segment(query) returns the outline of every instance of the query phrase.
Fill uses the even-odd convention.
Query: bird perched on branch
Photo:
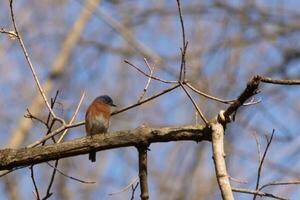
[[[116,106],[113,102],[113,100],[107,95],[101,95],[103,96],[99,96],[91,103],[86,112],[85,121],[85,127],[87,135],[87,136],[91,136],[97,134],[106,133],[109,126],[109,121],[111,114],[111,108],[112,106]],[[93,151],[89,153],[89,159],[93,162],[97,161],[96,160],[96,151]]]

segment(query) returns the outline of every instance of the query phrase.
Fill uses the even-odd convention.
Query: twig
[[[55,163],[54,168],[51,164],[47,163],[49,165],[52,167],[53,167],[53,171],[51,177],[47,190],[46,195],[43,199],[44,200],[50,197],[53,194],[50,191],[53,184],[56,173],[59,160],[56,160]],[[70,124],[72,124],[75,119],[76,116],[78,112],[83,100],[85,96],[85,92],[84,91],[81,97],[77,107],[69,123]],[[65,135],[67,133],[68,129],[66,129],[61,136],[57,142],[58,143],[60,143]],[[56,95],[54,99],[51,102],[53,106],[56,100],[57,96],[57,95]],[[80,179],[75,179],[78,180]],[[51,128],[50,129],[51,131]]]
[[[181,84],[177,84],[173,86],[158,93],[139,102],[126,107],[116,111],[111,114],[114,115],[115,115],[128,110],[130,109],[138,106],[145,103],[158,97],[175,89],[179,87],[180,85]]]
[[[46,194],[44,198],[42,199],[44,200],[50,197],[53,193],[50,192],[53,184],[56,173],[56,169],[58,165],[58,160],[56,160],[55,163],[55,168],[52,172],[51,179],[50,177],[49,185],[48,185]]]
[[[137,147],[139,156],[139,173],[140,185],[141,195],[140,193],[141,200],[148,200],[149,198],[148,186],[147,175],[148,174],[147,169],[147,146],[139,146],[141,147]]]
[[[14,31],[10,31],[3,29],[5,28],[0,28],[0,33],[4,33],[9,35],[11,37],[17,38],[18,37],[16,33]]]
[[[204,122],[207,126],[208,125],[208,121],[207,120],[203,114],[200,109],[197,105],[193,98],[192,97],[185,88],[183,84],[180,82],[179,83],[181,87],[187,95],[193,104],[201,118]]]
[[[51,133],[53,127],[56,121],[53,117],[51,119],[51,114],[49,111],[48,116],[46,126],[48,130],[47,131],[45,135],[49,135],[47,134]],[[52,99],[51,97],[51,109],[53,109],[55,105],[58,95],[59,92],[57,90],[55,97]],[[56,143],[55,138],[53,137],[51,137],[53,142]],[[42,144],[42,146],[44,146],[46,142],[45,140]]]
[[[72,124],[74,121],[76,117],[76,116],[78,113],[82,103],[85,96],[85,90],[81,96],[80,100],[72,117],[69,123],[70,124]],[[68,130],[69,129],[65,129],[63,133],[57,142],[58,143],[60,143],[66,134]]]
[[[45,135],[49,135],[47,134],[51,133],[53,127],[56,121],[55,119],[51,118],[51,113],[49,111],[48,116],[46,126],[48,130],[47,131]],[[55,97],[52,99],[51,97],[51,109],[53,109],[55,105],[59,92],[60,91],[57,91]],[[51,137],[53,142],[56,143],[55,138],[53,137]],[[42,144],[42,146],[45,145],[46,141],[45,140]],[[50,120],[51,119],[51,122]]]
[[[130,66],[131,66],[141,73],[147,77],[152,79],[158,81],[165,83],[173,84],[179,82],[177,81],[170,81],[164,80],[160,78],[153,76],[149,75],[134,65],[134,64],[127,60],[124,60],[124,62]]]
[[[261,151],[261,146],[258,136],[257,138],[257,134],[255,132],[251,132],[251,133],[254,137],[256,142],[257,147],[258,159],[258,163],[260,163],[262,158]]]
[[[53,109],[55,105],[59,92],[59,90],[57,90],[55,95],[54,98],[49,99],[51,100],[51,108]],[[49,112],[46,122],[47,122],[48,125],[51,118],[51,113]]]
[[[34,116],[30,113],[29,109],[27,109],[28,115],[24,116],[26,117],[37,120],[46,126],[48,130],[47,131],[46,135],[50,133],[53,126],[55,122],[55,119],[52,119],[50,123],[51,114],[49,111],[48,117],[46,122],[45,122]],[[47,192],[44,198],[41,198],[44,200],[49,198],[52,194],[50,191],[53,181],[54,181],[55,171],[53,171],[50,182],[48,187]],[[40,199],[37,186],[36,185],[34,179],[33,165],[30,167],[31,171],[31,175],[33,182],[35,188],[36,194],[37,199]],[[51,109],[53,109],[58,95],[58,90],[53,100],[51,97]],[[43,141],[42,146],[46,144]],[[56,162],[56,166],[58,163],[59,162]]]
[[[149,78],[153,76],[153,70],[150,66],[146,58],[144,58],[144,60],[148,68],[150,73],[150,77],[149,77],[145,87],[143,90],[143,91],[138,101],[139,102],[143,99],[145,94],[147,90],[149,85],[150,85],[151,78]]]
[[[35,190],[37,200],[40,200],[39,192],[36,184],[34,176],[34,172],[33,167],[35,165],[31,165],[30,168],[31,173],[31,177]]]
[[[261,175],[262,167],[267,153],[273,138],[275,132],[274,128],[271,135],[271,136],[269,140],[267,140],[267,145],[264,152],[262,157],[260,161],[257,173],[257,178],[255,190],[258,190],[259,186],[260,179]],[[254,193],[253,200],[255,200],[257,196],[256,193],[255,195]]]
[[[84,122],[77,122],[79,123],[71,124],[64,125],[58,128],[42,138],[43,139],[38,140],[31,144],[27,146],[26,147],[26,148],[30,148],[35,147],[51,138],[56,135],[67,129],[80,126],[84,124]]]
[[[94,184],[97,182],[93,181],[86,181],[70,176],[66,174],[60,170],[56,167],[52,165],[48,162],[47,163],[48,165],[57,171],[57,172],[66,177],[81,183],[88,184]]]
[[[289,200],[289,199],[275,195],[274,195],[270,193],[263,192],[261,191],[253,190],[238,188],[232,188],[232,191],[235,192],[241,193],[252,194],[257,195],[262,197],[263,196],[275,199],[282,200]]]
[[[253,98],[248,102],[244,103],[243,106],[249,106],[257,104],[261,102],[262,100],[261,99],[255,100],[255,98]]]
[[[265,188],[268,187],[272,186],[287,185],[296,185],[300,184],[300,181],[299,180],[296,180],[292,181],[284,181],[280,182],[282,181],[277,181],[269,183],[266,184],[260,187],[259,190],[260,191]]]
[[[284,79],[280,80],[274,79],[267,77],[260,76],[261,78],[261,82],[274,84],[285,85],[298,85],[300,84],[300,80],[282,80]]]
[[[56,170],[53,170],[52,173],[47,189],[45,196],[41,199],[44,200],[45,200],[49,198],[54,194],[50,192],[53,184],[56,173]],[[51,123],[50,121],[51,117],[51,113],[49,112],[47,119],[47,121],[46,125],[48,129],[46,135],[48,135],[51,131],[54,125],[56,120],[54,119],[51,120]],[[53,97],[55,98],[51,98],[51,108],[53,109],[55,105],[59,92],[57,89],[55,96]],[[59,166],[58,165],[58,160],[56,160],[55,163],[55,167]],[[53,142],[56,143],[55,139],[56,138],[52,137]],[[45,145],[45,140],[42,144],[42,146]]]
[[[139,177],[137,175],[133,180],[122,189],[119,191],[107,194],[110,196],[118,194],[124,192],[130,188],[132,188],[135,183],[137,182]]]
[[[190,89],[198,94],[208,98],[208,99],[215,100],[215,101],[227,104],[233,103],[235,101],[233,100],[225,100],[209,95],[203,92],[198,90],[189,83],[187,82],[186,81],[185,85],[190,88]]]
[[[234,178],[230,176],[229,177],[229,178],[231,181],[243,184],[247,184],[248,182],[248,181],[235,178]]]
[[[43,124],[47,127],[47,122],[45,122],[41,119],[40,119],[32,114],[28,108],[27,109],[27,114],[24,115],[25,118],[28,118],[32,120],[35,120]]]
[[[216,100],[215,101],[227,104],[231,104],[237,99],[229,100],[224,100],[210,95],[203,92],[199,90],[198,90],[189,83],[187,82],[183,83],[191,89],[191,90],[200,95],[212,100]],[[261,102],[261,99],[259,99],[255,101],[255,100],[253,97],[249,102],[243,103],[243,106],[248,106],[257,104]]]
[[[8,170],[1,170],[0,173],[0,178],[14,171],[28,167],[26,166],[19,166],[21,167],[16,167],[12,169]]]
[[[54,118],[63,123],[64,123],[64,120],[56,116],[52,109],[51,108],[46,96],[41,85],[37,76],[34,68],[31,61],[25,46],[21,36],[18,30],[15,19],[13,9],[13,0],[10,0],[10,11],[11,17],[13,24],[14,30],[17,38],[22,49],[23,53],[30,68],[34,79],[37,85],[41,95],[49,111],[53,117]]]
[[[181,55],[181,63],[180,70],[179,81],[184,81],[185,79],[186,71],[186,67],[185,62],[186,64],[186,58],[185,60],[186,53],[188,42],[186,42],[185,33],[184,23],[183,20],[181,9],[180,0],[177,0],[177,4],[179,16],[180,20],[182,36],[182,40]]]
[[[135,186],[132,185],[131,189],[132,187],[132,191],[131,200],[134,200],[134,195],[137,188],[139,184],[139,182],[137,182]]]

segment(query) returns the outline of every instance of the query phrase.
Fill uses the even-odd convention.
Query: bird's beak
[[[110,106],[117,107],[115,104],[111,103]]]

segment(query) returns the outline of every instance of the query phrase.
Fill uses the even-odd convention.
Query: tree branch
[[[232,191],[235,192],[249,194],[255,194],[261,197],[267,197],[275,199],[284,200],[289,200],[286,198],[274,195],[270,193],[262,192],[263,191],[252,190],[240,188],[232,188]]]
[[[228,174],[227,174],[225,158],[224,147],[224,130],[223,126],[219,123],[211,123],[212,135],[212,141],[213,157],[216,174],[217,179],[219,187],[221,191],[222,197],[223,200],[232,200],[234,199],[231,188]]]
[[[246,88],[244,90],[239,96],[227,109],[224,113],[225,122],[230,122],[230,116],[235,113],[236,113],[239,108],[252,96],[258,93],[258,88],[260,83],[261,77],[259,76],[254,76],[247,84]],[[234,117],[233,118],[234,120]]]
[[[17,167],[30,165],[53,160],[89,153],[92,149],[98,151],[116,148],[132,146],[136,146],[147,143],[149,144],[159,142],[167,142],[174,141],[189,140],[198,142],[203,140],[210,141],[211,137],[210,131],[206,126],[197,126],[169,127],[156,129],[152,128],[138,128],[130,130],[116,132],[105,134],[98,134],[92,137],[85,137],[61,143],[31,148],[13,149],[6,149],[0,150],[0,170],[11,169]]]
[[[148,148],[145,144],[145,146],[141,146],[137,147],[139,156],[139,170],[140,188],[141,192],[140,196],[142,200],[148,200],[149,198],[148,183],[147,178],[148,174],[147,169],[147,152]]]

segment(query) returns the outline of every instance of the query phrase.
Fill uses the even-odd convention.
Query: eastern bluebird
[[[91,136],[95,134],[103,133],[107,132],[107,130],[109,126],[109,121],[111,113],[111,106],[116,106],[108,95],[101,95],[103,96],[98,96],[91,104],[88,108],[86,112],[85,121],[85,127],[87,135],[87,136]],[[89,155],[89,159],[93,162],[97,161],[96,160],[96,151],[92,151]]]

